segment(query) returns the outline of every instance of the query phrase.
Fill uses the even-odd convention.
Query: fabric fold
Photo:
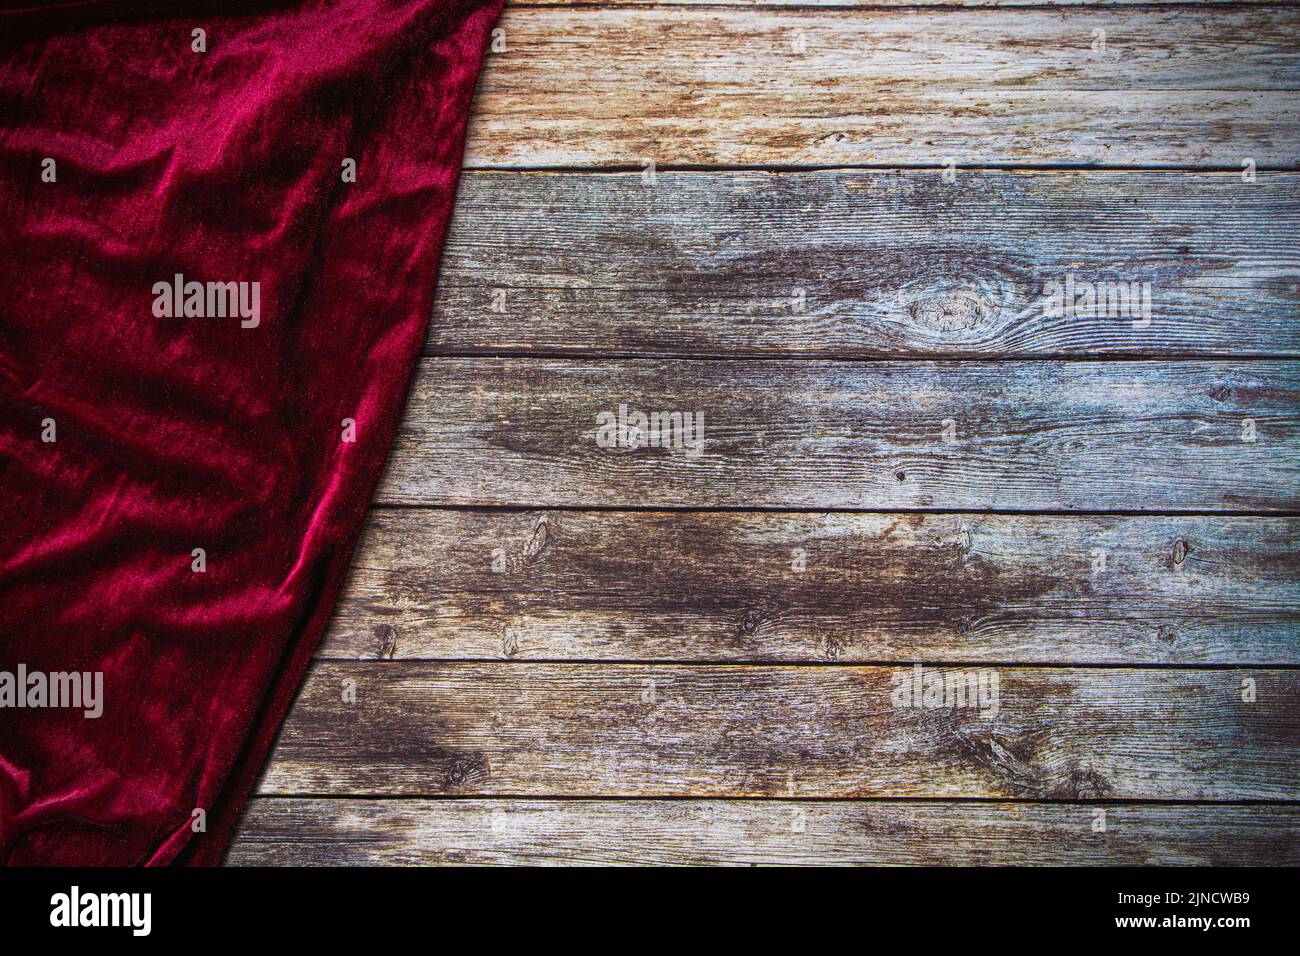
[[[115,865],[219,862],[327,622],[393,438],[430,317],[438,262],[458,180],[471,98],[500,0],[346,0],[225,6],[121,0],[41,5],[0,3],[0,616],[0,858],[11,864]],[[4,677],[21,667],[30,675],[102,675],[102,713],[95,718],[48,695],[4,701]]]

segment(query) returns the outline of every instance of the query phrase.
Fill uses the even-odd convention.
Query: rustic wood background
[[[603,3],[514,3],[484,75],[427,351],[348,589],[231,852],[231,863],[1300,863],[1300,168],[1300,9],[1283,5],[816,2]],[[890,677],[913,663],[998,670],[1001,711],[893,709]],[[706,454],[597,448],[594,415],[617,406],[704,412]],[[1042,282],[1065,277],[1152,282],[1152,322],[1042,316]]]

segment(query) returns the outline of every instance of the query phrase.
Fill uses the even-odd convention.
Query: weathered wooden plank
[[[989,510],[1300,510],[1300,366],[1293,362],[886,362],[858,364],[807,362],[441,358],[422,363],[379,497],[389,503],[683,507],[936,508]],[[645,413],[676,412],[680,418],[642,428],[641,436],[657,445],[636,448],[630,426],[620,434],[620,406]]]
[[[1300,12],[1292,8],[1001,10],[994,23],[983,10],[710,10],[671,7],[598,9],[530,8],[507,10],[503,23],[508,48],[488,60],[466,154],[469,166],[629,165],[652,159],[660,167],[678,164],[938,165],[1000,163],[1212,166],[1238,168],[1246,157],[1261,165],[1294,166],[1300,138],[1296,97]],[[1105,50],[1094,50],[1094,30],[1106,31]]]
[[[299,866],[451,864],[596,865],[1294,865],[1300,862],[1295,834],[1300,831],[1300,807],[1270,805],[1086,805],[1018,803],[917,803],[841,801],[690,801],[436,800],[339,800],[259,798],[251,802],[228,858],[229,864]],[[1097,832],[1099,809],[1104,809],[1104,831]]]
[[[684,796],[966,797],[1291,800],[1300,795],[1300,671],[1230,670],[1003,668],[964,672],[983,677],[987,707],[897,707],[895,682],[915,673],[908,667],[444,663],[411,662],[316,663],[286,723],[261,786],[265,794],[307,795]]]
[[[1279,0],[1053,0],[1049,5],[1040,0],[511,0],[511,7],[538,6],[559,6],[608,7],[631,6],[758,7],[772,6],[790,8],[849,7],[960,7],[989,8],[1027,6],[1118,6],[1208,5],[1225,6],[1279,5]]]
[[[443,511],[422,509],[373,512],[320,656],[338,658],[725,661],[952,661],[1060,663],[1225,663],[1300,664],[1300,519],[732,513]]]
[[[1124,354],[1129,355],[1300,354],[1300,174],[1261,173],[1252,185],[1234,173],[968,171],[950,186],[934,171],[832,171],[791,173],[661,173],[650,187],[636,174],[477,173],[465,176],[450,233],[428,346],[433,353],[522,351],[657,354],[769,354],[815,356]],[[1052,312],[1046,290],[1072,276],[1079,283],[1130,283],[1146,296],[1136,305]]]

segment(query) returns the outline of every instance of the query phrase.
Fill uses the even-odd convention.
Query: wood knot
[[[1231,396],[1232,392],[1230,388],[1226,385],[1220,384],[1211,389],[1210,394],[1214,401],[1219,402],[1224,402]]]
[[[1172,564],[1176,567],[1180,567],[1184,562],[1191,549],[1188,543],[1184,539],[1179,539],[1174,542],[1171,554]]]
[[[486,781],[489,775],[485,757],[478,754],[454,758],[446,770],[444,779],[446,787],[460,787],[470,783],[478,784]]]
[[[535,521],[530,539],[525,549],[524,558],[525,565],[531,565],[538,561],[549,544],[550,533],[548,515],[542,514]]]
[[[966,332],[987,324],[997,309],[987,295],[973,288],[958,288],[944,291],[914,304],[909,310],[914,324],[933,332]]]
[[[1113,788],[1105,777],[1091,768],[1079,767],[1072,772],[1069,778],[1054,795],[1059,798],[1072,799],[1092,799],[1104,797],[1113,792]]]
[[[762,613],[754,608],[746,611],[742,619],[741,625],[741,629],[744,634],[748,636],[752,636],[757,633],[764,621],[764,617]]]
[[[962,731],[957,734],[957,751],[977,765],[986,769],[1006,785],[1019,792],[1033,793],[1041,789],[1043,784],[1043,774],[1033,763],[1033,742],[1027,739],[1016,740],[994,733],[982,731]]]
[[[848,643],[845,639],[838,635],[832,634],[827,634],[823,639],[823,645],[824,655],[827,659],[836,660],[840,658],[847,649]]]
[[[1177,639],[1177,634],[1174,628],[1168,625],[1162,624],[1157,627],[1156,636],[1157,640],[1167,645],[1173,645]]]
[[[374,632],[379,644],[377,655],[378,659],[394,659],[397,647],[397,635],[396,630],[393,626],[386,624],[380,624],[375,627]]]

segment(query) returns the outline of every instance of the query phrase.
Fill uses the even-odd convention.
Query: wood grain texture
[[[886,362],[859,364],[808,362],[442,358],[423,361],[378,497],[385,503],[430,504],[699,507],[920,508],[1101,511],[1297,510],[1300,498],[1300,366],[1289,362]],[[599,414],[618,414],[620,404],[646,412],[674,411],[704,416],[700,448],[600,447]],[[1246,418],[1254,422],[1254,441],[1243,441]]]
[[[1204,9],[1001,9],[994,24],[984,10],[774,10],[667,7],[508,9],[502,21],[508,49],[490,57],[481,85],[466,158],[470,167],[627,166],[651,157],[659,167],[684,164],[801,165],[1085,164],[1238,167],[1247,156],[1262,166],[1294,167],[1300,138],[1297,103],[1300,12],[1290,7]],[[1106,30],[1106,50],[1093,52],[1093,29]]]
[[[1297,864],[1300,770],[1296,517],[1176,514],[1093,516],[1079,512],[1300,511],[1300,366],[1274,358],[1300,354],[1299,9],[1289,6],[960,9],[965,0],[915,7],[774,9],[761,0],[581,6],[526,0],[505,13],[506,48],[488,61],[465,159],[470,168],[659,169],[649,184],[636,172],[479,172],[464,179],[427,349],[379,499],[386,505],[476,506],[374,512],[324,649],[287,721],[229,860],[238,864],[510,863]],[[898,708],[893,681],[913,658],[997,673],[999,708]],[[599,448],[595,416],[619,407],[704,414],[704,450]],[[1082,280],[1151,282],[1152,318],[1042,315],[1042,284],[1069,273]],[[948,185],[937,167],[941,166],[1168,166],[1200,171],[960,170]],[[790,167],[788,171],[670,172],[694,165]],[[696,509],[841,508],[839,513],[701,512]],[[959,509],[963,514],[860,514],[873,509]],[[794,166],[923,166],[879,173]],[[1262,169],[1253,185],[1240,180],[1244,158]],[[1040,361],[1093,356],[1153,361]],[[1092,832],[1099,801],[1109,825]]]
[[[1292,800],[1300,796],[1300,670],[998,668],[998,709],[991,718],[973,707],[918,708],[893,706],[894,681],[913,672],[907,667],[710,665],[433,663],[419,662],[316,663],[282,731],[260,788],[263,794],[570,796],[961,797]],[[1243,703],[1243,680],[1253,680],[1258,699]]]
[[[1227,663],[1300,664],[1300,519],[923,515],[442,511],[421,509],[373,512],[320,656],[333,658],[726,661],[953,661],[1060,663]]]
[[[1300,174],[1261,173],[1252,185],[1236,174],[963,171],[952,186],[935,171],[831,171],[790,173],[660,173],[651,188],[636,174],[476,173],[464,177],[447,246],[427,350],[432,353],[497,352],[858,356],[1300,354]],[[1150,315],[1109,310],[1053,318],[1045,314],[1045,285],[1072,274],[1080,281],[1150,283]]]
[[[1025,6],[1050,7],[1087,6],[1140,6],[1147,7],[1173,5],[1242,6],[1277,6],[1280,0],[1051,0],[1047,3],[1042,0],[509,0],[512,7],[542,6],[547,7],[575,6],[580,7],[661,6],[714,7],[773,7],[814,9],[829,7],[940,7],[995,8]]]
[[[1297,865],[1300,809],[1294,806],[1116,805],[1105,807],[1106,831],[1093,832],[1097,807],[1079,804],[812,801],[578,801],[517,799],[377,801],[261,798],[251,802],[228,860],[235,865],[995,865]]]

